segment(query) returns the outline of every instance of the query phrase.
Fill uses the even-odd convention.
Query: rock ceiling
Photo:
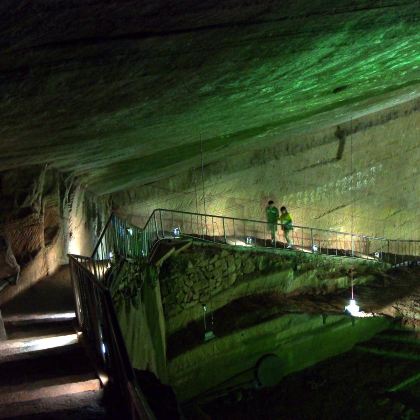
[[[385,106],[420,95],[420,1],[398,0],[285,1],[273,0],[250,1],[232,0],[143,1],[55,0],[19,1],[3,0],[0,5],[1,24],[0,91],[0,171],[34,164],[46,164],[79,177],[89,187],[100,195],[151,182],[199,162],[201,151],[206,162],[232,156],[239,148],[255,146],[288,132],[346,118],[349,114]]]

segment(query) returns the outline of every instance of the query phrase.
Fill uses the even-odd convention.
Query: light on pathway
[[[249,236],[247,236],[246,239],[246,244],[249,245],[253,245],[254,241],[253,237]]]
[[[350,299],[349,305],[345,306],[345,311],[349,312],[352,316],[359,316],[360,308],[357,304],[355,299]]]

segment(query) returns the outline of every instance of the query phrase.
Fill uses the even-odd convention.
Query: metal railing
[[[97,263],[109,261],[114,254],[118,253],[126,257],[149,256],[151,251],[156,242],[162,239],[177,238],[190,238],[203,241],[253,248],[286,248],[288,244],[279,224],[275,242],[271,243],[271,233],[269,225],[264,221],[162,209],[155,209],[142,229],[132,226],[113,215],[109,220],[92,257]],[[321,255],[353,257],[384,262],[394,265],[411,263],[420,261],[420,241],[406,240],[391,240],[383,238],[294,225],[289,235],[295,251]]]
[[[156,240],[168,238],[189,237],[212,242],[254,248],[268,247],[275,248],[286,248],[287,244],[279,224],[275,243],[271,244],[271,232],[267,223],[263,221],[163,209],[155,209],[143,229],[143,255],[148,255]],[[395,265],[410,262],[416,262],[420,260],[420,241],[402,240],[391,240],[383,238],[294,225],[290,235],[294,250],[315,254],[356,257],[360,258],[385,262]]]
[[[142,255],[142,250],[143,230],[127,222],[112,214],[108,220],[99,238],[92,255],[92,259],[98,261],[111,259],[117,253],[123,256],[130,256],[134,257]]]
[[[115,396],[116,392],[127,411],[119,414],[124,418],[137,419],[155,419],[138,386],[119,325],[110,292],[95,276],[92,271],[93,261],[88,257],[69,255],[70,269],[75,297],[77,321],[85,339],[93,351],[96,367],[100,377],[105,376],[112,387]]]

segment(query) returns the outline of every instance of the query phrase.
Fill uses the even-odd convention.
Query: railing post
[[[226,218],[222,217],[223,231],[224,238],[225,244],[227,243],[227,239],[225,225],[225,219]]]
[[[159,238],[159,233],[156,217],[156,212],[154,212],[153,215],[154,225],[155,227],[156,237]]]
[[[235,242],[235,246],[236,244],[236,238],[235,223],[235,219],[232,220],[233,224],[233,235]]]
[[[311,252],[314,253],[314,245],[313,234],[313,230],[311,227],[310,231],[311,243]]]
[[[338,235],[336,232],[336,246],[335,244],[336,252],[336,256],[338,256],[338,249],[339,243],[338,239]]]
[[[355,235],[351,234],[351,256],[354,257],[354,236]]]
[[[301,246],[302,250],[304,246],[304,237],[303,239],[304,234],[304,230],[302,227],[301,232]],[[289,233],[291,233],[293,239],[293,230]]]
[[[157,210],[159,211],[159,216],[160,226],[162,234],[162,238],[165,238],[165,233],[163,220],[162,215],[162,211],[161,209]],[[157,232],[157,238],[159,237],[158,230]]]

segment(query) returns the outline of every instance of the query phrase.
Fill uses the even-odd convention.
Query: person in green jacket
[[[276,239],[277,225],[279,217],[279,212],[278,208],[274,206],[274,201],[270,200],[265,210],[266,210],[266,215],[268,228],[271,234],[271,238],[272,244],[275,244]]]
[[[287,248],[292,248],[293,246],[292,240],[291,240],[290,236],[290,232],[293,230],[292,219],[290,215],[285,206],[282,206],[280,210],[281,212],[280,218],[281,227],[284,233],[285,238],[287,243]]]

